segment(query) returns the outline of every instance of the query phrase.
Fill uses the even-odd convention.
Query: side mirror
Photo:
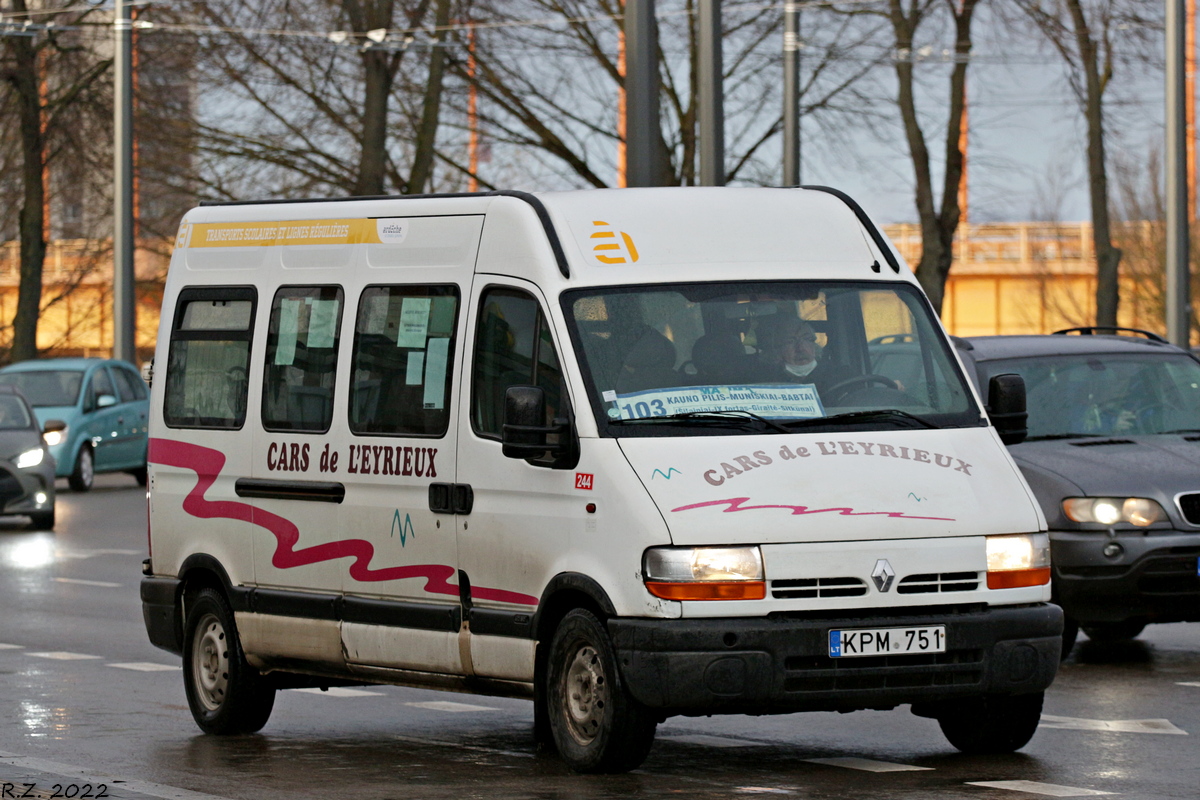
[[[988,385],[988,401],[987,412],[1003,443],[1009,445],[1021,443],[1027,436],[1027,419],[1026,390],[1024,380],[1020,375],[1011,373],[992,376]]]
[[[502,434],[502,452],[505,457],[524,460],[557,469],[571,469],[579,462],[578,441],[571,421],[566,418],[556,418],[551,425],[545,425],[546,401],[544,389],[533,386],[511,386],[506,390]]]
[[[101,394],[97,400],[97,408],[106,408],[117,404],[117,400],[116,397],[110,394]]]

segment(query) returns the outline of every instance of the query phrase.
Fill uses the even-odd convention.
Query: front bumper
[[[1200,532],[1151,529],[1144,531],[1116,531],[1114,536],[1103,531],[1073,532],[1051,531],[1054,596],[1069,616],[1083,623],[1118,622],[1134,618],[1156,622],[1199,621],[1200,614]],[[1119,543],[1123,552],[1115,557],[1104,556],[1102,550],[1109,543]]]
[[[1061,609],[1048,603],[1025,606],[909,609],[905,615],[849,615],[816,619],[799,615],[788,617],[672,620],[612,619],[608,624],[625,685],[641,703],[669,714],[751,713],[758,714],[814,710],[888,709],[904,703],[927,703],[988,694],[1013,695],[1042,691],[1051,684],[1059,664],[1063,618]],[[948,645],[945,653],[833,659],[828,656],[828,632],[834,629],[924,626],[945,624]]]
[[[46,462],[32,469],[18,469],[12,462],[4,461],[0,463],[0,514],[26,514],[52,511],[55,504],[54,467],[53,462]],[[38,494],[44,496],[40,503],[37,499]]]

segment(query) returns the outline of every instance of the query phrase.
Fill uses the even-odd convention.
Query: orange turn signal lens
[[[759,600],[765,598],[765,581],[716,581],[694,582],[670,582],[648,581],[644,584],[652,595],[666,600]]]
[[[1005,589],[1044,585],[1050,582],[1051,576],[1051,567],[1040,567],[1036,568],[998,571],[988,571],[987,576],[987,585],[989,589]]]

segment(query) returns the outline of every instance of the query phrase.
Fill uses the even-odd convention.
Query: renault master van
[[[166,286],[153,384],[149,460],[150,548],[141,593],[150,641],[183,657],[186,692],[197,725],[213,735],[255,731],[266,725],[278,689],[389,683],[533,699],[536,736],[580,772],[628,771],[649,754],[657,723],[672,715],[757,714],[897,708],[937,719],[951,744],[966,752],[1008,752],[1030,740],[1058,663],[1063,615],[1050,601],[1045,519],[1000,439],[1019,439],[1025,390],[1014,375],[993,378],[991,423],[915,278],[857,205],[829,189],[668,188],[204,205],[182,220]]]

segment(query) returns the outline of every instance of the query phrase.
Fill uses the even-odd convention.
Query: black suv
[[[1069,652],[1079,627],[1093,640],[1134,639],[1149,622],[1200,621],[1200,359],[1151,333],[1121,328],[1078,328],[1046,335],[955,338],[959,354],[985,401],[991,377],[1012,372],[1023,376],[1027,390],[1028,432],[1026,440],[1008,447],[1043,509],[1051,533],[1054,600],[1063,607],[1069,621],[1064,636],[1064,656]]]

